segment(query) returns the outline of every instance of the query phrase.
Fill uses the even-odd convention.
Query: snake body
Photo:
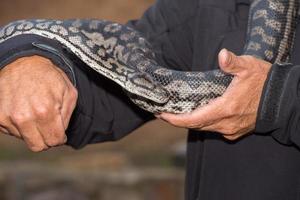
[[[39,20],[23,20],[13,22],[5,26],[0,29],[0,44],[12,38],[26,34],[31,34],[55,40],[61,43],[86,64],[97,72],[117,83],[126,91],[132,101],[142,108],[150,112],[157,113],[163,112],[182,113],[189,112],[197,107],[207,104],[210,100],[222,95],[232,80],[232,76],[224,73],[220,70],[216,70],[204,72],[187,72],[171,70],[160,66],[156,61],[155,55],[149,42],[138,32],[127,26],[112,22],[103,20]],[[246,45],[244,49],[244,54],[256,56],[272,63],[276,63],[289,62],[290,53],[295,35],[296,19],[298,15],[298,0],[255,0],[251,5],[250,10]]]

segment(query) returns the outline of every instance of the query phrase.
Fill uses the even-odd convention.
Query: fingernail
[[[220,51],[225,53],[229,51],[225,48],[224,48]]]
[[[227,49],[222,49],[222,52],[224,64],[226,67],[230,62],[230,60],[229,53]]]

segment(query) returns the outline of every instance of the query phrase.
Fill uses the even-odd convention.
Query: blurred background
[[[118,142],[90,145],[79,151],[74,150],[69,147],[59,147],[43,153],[31,153],[22,142],[5,135],[0,135],[0,200],[108,200],[183,200],[184,176],[184,159],[186,135],[186,130],[175,128],[161,121],[156,120],[143,126],[124,139]],[[139,18],[146,9],[155,1],[153,0],[27,0],[0,0],[0,26],[14,20],[26,18],[56,18],[60,19],[75,18],[91,18],[106,19],[123,23],[130,19]]]

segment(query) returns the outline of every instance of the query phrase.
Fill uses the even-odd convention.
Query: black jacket
[[[238,141],[232,142],[225,141],[216,133],[190,131],[188,139],[187,161],[186,200],[300,200],[300,123],[299,91],[300,67],[295,64],[300,64],[300,26],[298,29],[293,57],[293,65],[283,66],[273,65],[265,85],[259,109],[255,133]],[[238,54],[242,54],[247,24],[248,12],[250,2],[246,0],[160,0],[148,9],[140,20],[127,23],[142,33],[152,43],[158,57],[158,61],[162,66],[182,70],[209,70],[217,68],[217,55],[219,50],[224,47]],[[80,148],[87,144],[120,139],[142,124],[154,118],[152,115],[134,106],[120,88],[110,81],[93,72],[65,48],[56,42],[31,35],[17,37],[6,42],[0,46],[0,61],[2,67],[19,57],[38,54],[49,58],[66,72],[79,91],[79,100],[68,129],[68,144],[76,148]],[[36,47],[38,43],[45,44],[55,49],[55,52]]]

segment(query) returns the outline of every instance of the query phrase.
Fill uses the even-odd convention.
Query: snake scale
[[[103,20],[23,20],[13,22],[5,26],[0,29],[0,45],[5,41],[23,34],[32,34],[37,35],[58,41],[85,63],[97,72],[120,85],[126,92],[132,101],[142,108],[150,112],[157,113],[163,112],[180,113],[190,112],[197,107],[207,104],[210,100],[222,95],[232,80],[232,76],[219,70],[203,72],[191,72],[177,71],[165,68],[161,66],[156,62],[155,55],[149,42],[138,32],[127,26],[116,23]],[[295,35],[296,21],[299,4],[298,0],[254,0],[250,7],[247,37],[244,49],[244,54],[256,56],[272,63],[280,63],[289,62],[290,53]]]

